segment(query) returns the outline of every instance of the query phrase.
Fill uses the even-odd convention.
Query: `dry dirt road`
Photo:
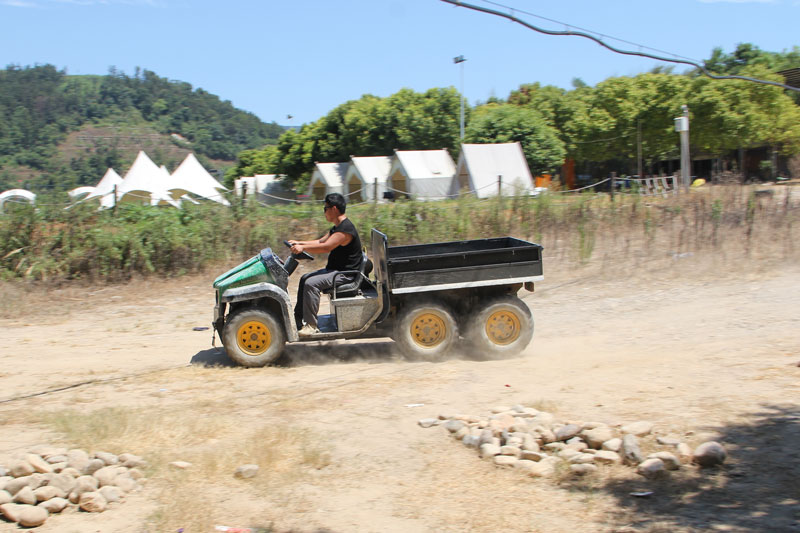
[[[291,345],[279,365],[262,369],[234,369],[223,352],[210,348],[211,332],[192,329],[209,324],[212,308],[211,275],[109,287],[88,293],[75,289],[20,296],[16,316],[2,320],[0,358],[0,464],[33,444],[72,444],[40,421],[40,413],[71,409],[87,412],[110,407],[150,411],[205,407],[245,428],[269,422],[305,431],[332,456],[329,466],[287,479],[266,493],[230,492],[221,497],[212,485],[193,487],[194,512],[208,515],[208,523],[234,525],[272,525],[276,531],[389,532],[477,531],[800,531],[800,268],[776,264],[739,275],[739,263],[723,274],[699,275],[707,267],[691,257],[685,262],[665,263],[645,276],[614,268],[602,275],[587,269],[568,274],[549,274],[526,299],[537,321],[534,340],[522,357],[499,361],[453,359],[436,363],[408,362],[396,353],[390,341]],[[691,445],[711,436],[725,444],[731,457],[722,469],[701,473],[690,467],[664,481],[648,482],[622,468],[586,479],[534,479],[496,468],[448,437],[442,428],[421,429],[416,421],[445,412],[485,415],[492,406],[518,404],[546,407],[562,419],[616,423],[643,420],[654,422],[656,433],[683,436]],[[168,514],[186,495],[168,493],[156,472],[142,490],[100,515],[72,512],[50,518],[40,532],[126,532],[163,531],[147,523],[159,509]],[[185,449],[162,450],[169,460],[181,459]],[[636,489],[655,492],[646,500],[629,496]],[[0,531],[15,531],[17,526],[0,522]]]

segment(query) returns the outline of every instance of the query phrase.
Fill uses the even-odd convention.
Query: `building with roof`
[[[456,174],[456,166],[447,149],[439,150],[396,151],[390,168],[388,182],[395,195],[402,195],[421,200],[439,200],[448,198],[453,181]]]
[[[451,182],[450,195],[473,194],[480,198],[484,198],[498,195],[498,190],[503,195],[535,194],[533,180],[520,143],[486,144],[462,144],[454,178]]]
[[[348,169],[349,163],[322,163],[316,162],[309,185],[308,195],[317,200],[323,200],[326,194],[337,192],[341,194],[345,194],[344,179]]]

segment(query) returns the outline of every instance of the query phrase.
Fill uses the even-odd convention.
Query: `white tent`
[[[114,169],[108,168],[106,172],[100,181],[89,195],[84,198],[85,201],[94,198],[100,198],[101,208],[112,208],[114,205],[114,187],[122,183],[122,179]]]
[[[326,194],[336,192],[343,194],[345,193],[344,184],[344,177],[348,169],[348,163],[322,163],[316,162],[309,186],[308,194],[315,199],[322,200]]]
[[[381,200],[386,189],[387,179],[391,165],[391,158],[387,156],[371,156],[361,157],[351,156],[351,164],[345,175],[344,193],[347,197],[347,201],[355,203],[374,200],[377,191],[377,198]]]
[[[68,196],[73,200],[77,200],[82,198],[83,196],[87,196],[93,193],[96,187],[88,186],[81,186],[68,191]]]
[[[36,196],[35,194],[27,190],[21,189],[12,189],[0,193],[0,210],[1,212],[6,202],[13,202],[17,203],[24,202],[28,202],[34,205]]]
[[[140,151],[134,162],[117,188],[118,202],[129,202],[154,205],[167,204],[178,206],[172,199],[167,190],[170,178],[168,172],[157,167],[144,151]]]
[[[406,194],[419,200],[439,200],[448,198],[453,180],[456,174],[456,167],[449,153],[445,148],[440,150],[400,151],[396,151],[391,166],[388,183],[391,188],[395,190],[395,195]]]
[[[534,184],[520,142],[497,144],[462,144],[457,166],[456,176],[453,180],[449,194],[454,195],[464,192],[474,194],[480,198],[497,196],[499,184],[503,195],[534,194]]]
[[[229,203],[221,194],[226,188],[221,184],[202,166],[193,153],[189,153],[183,161],[171,175],[167,187],[174,200],[188,193],[204,198],[215,201],[224,205],[229,205]]]
[[[264,175],[257,174],[251,177],[242,177],[234,180],[234,187],[235,195],[240,198],[246,193],[248,197],[255,197],[259,202],[270,204],[291,202],[296,199],[296,194],[283,183],[285,175],[270,174]]]

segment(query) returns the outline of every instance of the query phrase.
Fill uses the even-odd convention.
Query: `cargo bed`
[[[387,247],[387,264],[390,291],[396,294],[442,290],[450,288],[475,287],[543,280],[542,259],[542,246],[534,243],[511,237],[457,241],[427,244]]]

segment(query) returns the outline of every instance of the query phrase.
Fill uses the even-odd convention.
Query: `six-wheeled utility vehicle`
[[[510,237],[388,247],[386,235],[372,228],[370,243],[372,261],[364,252],[359,270],[342,273],[342,282],[329,291],[331,314],[318,316],[319,334],[299,338],[288,290],[288,279],[300,261],[313,258],[307,253],[291,255],[283,261],[269,248],[214,280],[216,294],[213,327],[220,336],[230,358],[241,365],[253,367],[267,365],[281,354],[286,342],[315,341],[361,337],[392,337],[406,355],[435,361],[462,339],[475,354],[487,357],[516,354],[528,346],[533,334],[533,320],[529,307],[516,296],[521,287],[533,292],[535,282],[543,279],[541,245]]]

